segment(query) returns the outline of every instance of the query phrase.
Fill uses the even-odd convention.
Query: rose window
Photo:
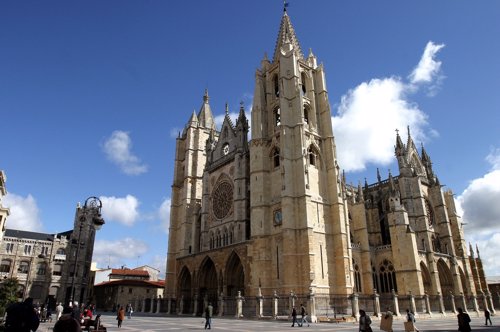
[[[232,185],[228,182],[221,182],[214,190],[212,194],[212,204],[213,212],[216,218],[221,219],[227,216],[231,209],[233,202],[233,190]]]

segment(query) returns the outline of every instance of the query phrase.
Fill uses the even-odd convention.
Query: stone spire
[[[280,28],[277,40],[273,58],[273,62],[277,61],[279,57],[281,47],[286,43],[290,43],[292,45],[296,55],[300,58],[304,58],[299,42],[286,10],[285,10],[282,17],[280,24]]]
[[[396,156],[401,156],[403,155],[405,151],[405,147],[399,134],[399,130],[396,129],[396,133],[397,133],[395,150]]]
[[[208,91],[206,88],[205,91],[203,98],[203,103],[198,114],[198,120],[201,127],[215,129],[215,122],[212,114],[210,105],[209,104],[209,98]]]

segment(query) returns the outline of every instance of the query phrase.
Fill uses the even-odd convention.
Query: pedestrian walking
[[[127,309],[128,319],[131,319],[133,311],[133,308],[131,304],[129,304],[131,303],[127,304]]]
[[[59,320],[63,312],[64,308],[62,305],[61,301],[56,308],[56,321]]]
[[[388,308],[385,314],[382,316],[380,324],[380,329],[383,331],[391,332],[393,331],[392,327],[393,323],[393,315],[392,311]]]
[[[360,317],[359,320],[359,331],[362,332],[372,332],[371,324],[372,322],[369,316],[367,316],[365,311],[363,310],[359,310]]]
[[[213,313],[213,307],[210,302],[209,302],[206,308],[205,309],[205,319],[206,317],[205,325],[205,329],[211,329],[211,320]]]
[[[470,317],[467,313],[463,312],[463,309],[461,308],[456,309],[458,310],[459,314],[457,315],[458,323],[458,331],[464,332],[468,332],[471,331],[470,323],[471,321]]]
[[[294,327],[297,322],[297,326],[298,325],[297,318],[297,311],[294,305],[292,308],[292,323],[291,327]]]
[[[406,322],[404,323],[405,327],[405,331],[414,331],[419,332],[419,331],[416,326],[415,323],[416,322],[415,315],[407,309],[406,310]]]
[[[490,317],[491,315],[488,309],[485,309],[484,313],[485,317],[485,325],[488,325],[488,320],[491,326],[492,324],[492,322]]]
[[[307,323],[308,328],[310,326],[307,320],[307,313],[304,305],[302,303],[301,305],[301,319],[299,327],[300,325],[301,327],[305,324],[303,323]]]
[[[118,328],[121,328],[123,320],[124,320],[125,316],[125,311],[122,305],[118,311],[116,319],[117,319],[118,323]]]

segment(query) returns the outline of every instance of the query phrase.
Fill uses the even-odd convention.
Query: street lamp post
[[[77,274],[79,253],[80,251],[82,231],[84,226],[88,224],[89,229],[92,225],[96,230],[99,230],[105,222],[101,215],[102,203],[99,198],[94,196],[87,198],[83,207],[84,208],[79,208],[79,213],[77,213],[77,216],[79,224],[79,232],[78,236],[76,253],[73,268],[73,273],[71,286],[71,290],[70,303],[72,303],[74,299],[75,293],[75,281]],[[90,233],[86,235],[90,237]],[[90,217],[90,222],[88,222]]]

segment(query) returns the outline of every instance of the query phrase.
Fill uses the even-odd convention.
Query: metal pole
[[[79,234],[77,243],[77,247],[74,265],[73,269],[73,273],[71,289],[71,293],[70,302],[72,303],[74,299],[75,289],[75,282],[77,266],[77,262],[79,254],[80,246],[81,235],[83,226],[83,221],[80,222]]]

